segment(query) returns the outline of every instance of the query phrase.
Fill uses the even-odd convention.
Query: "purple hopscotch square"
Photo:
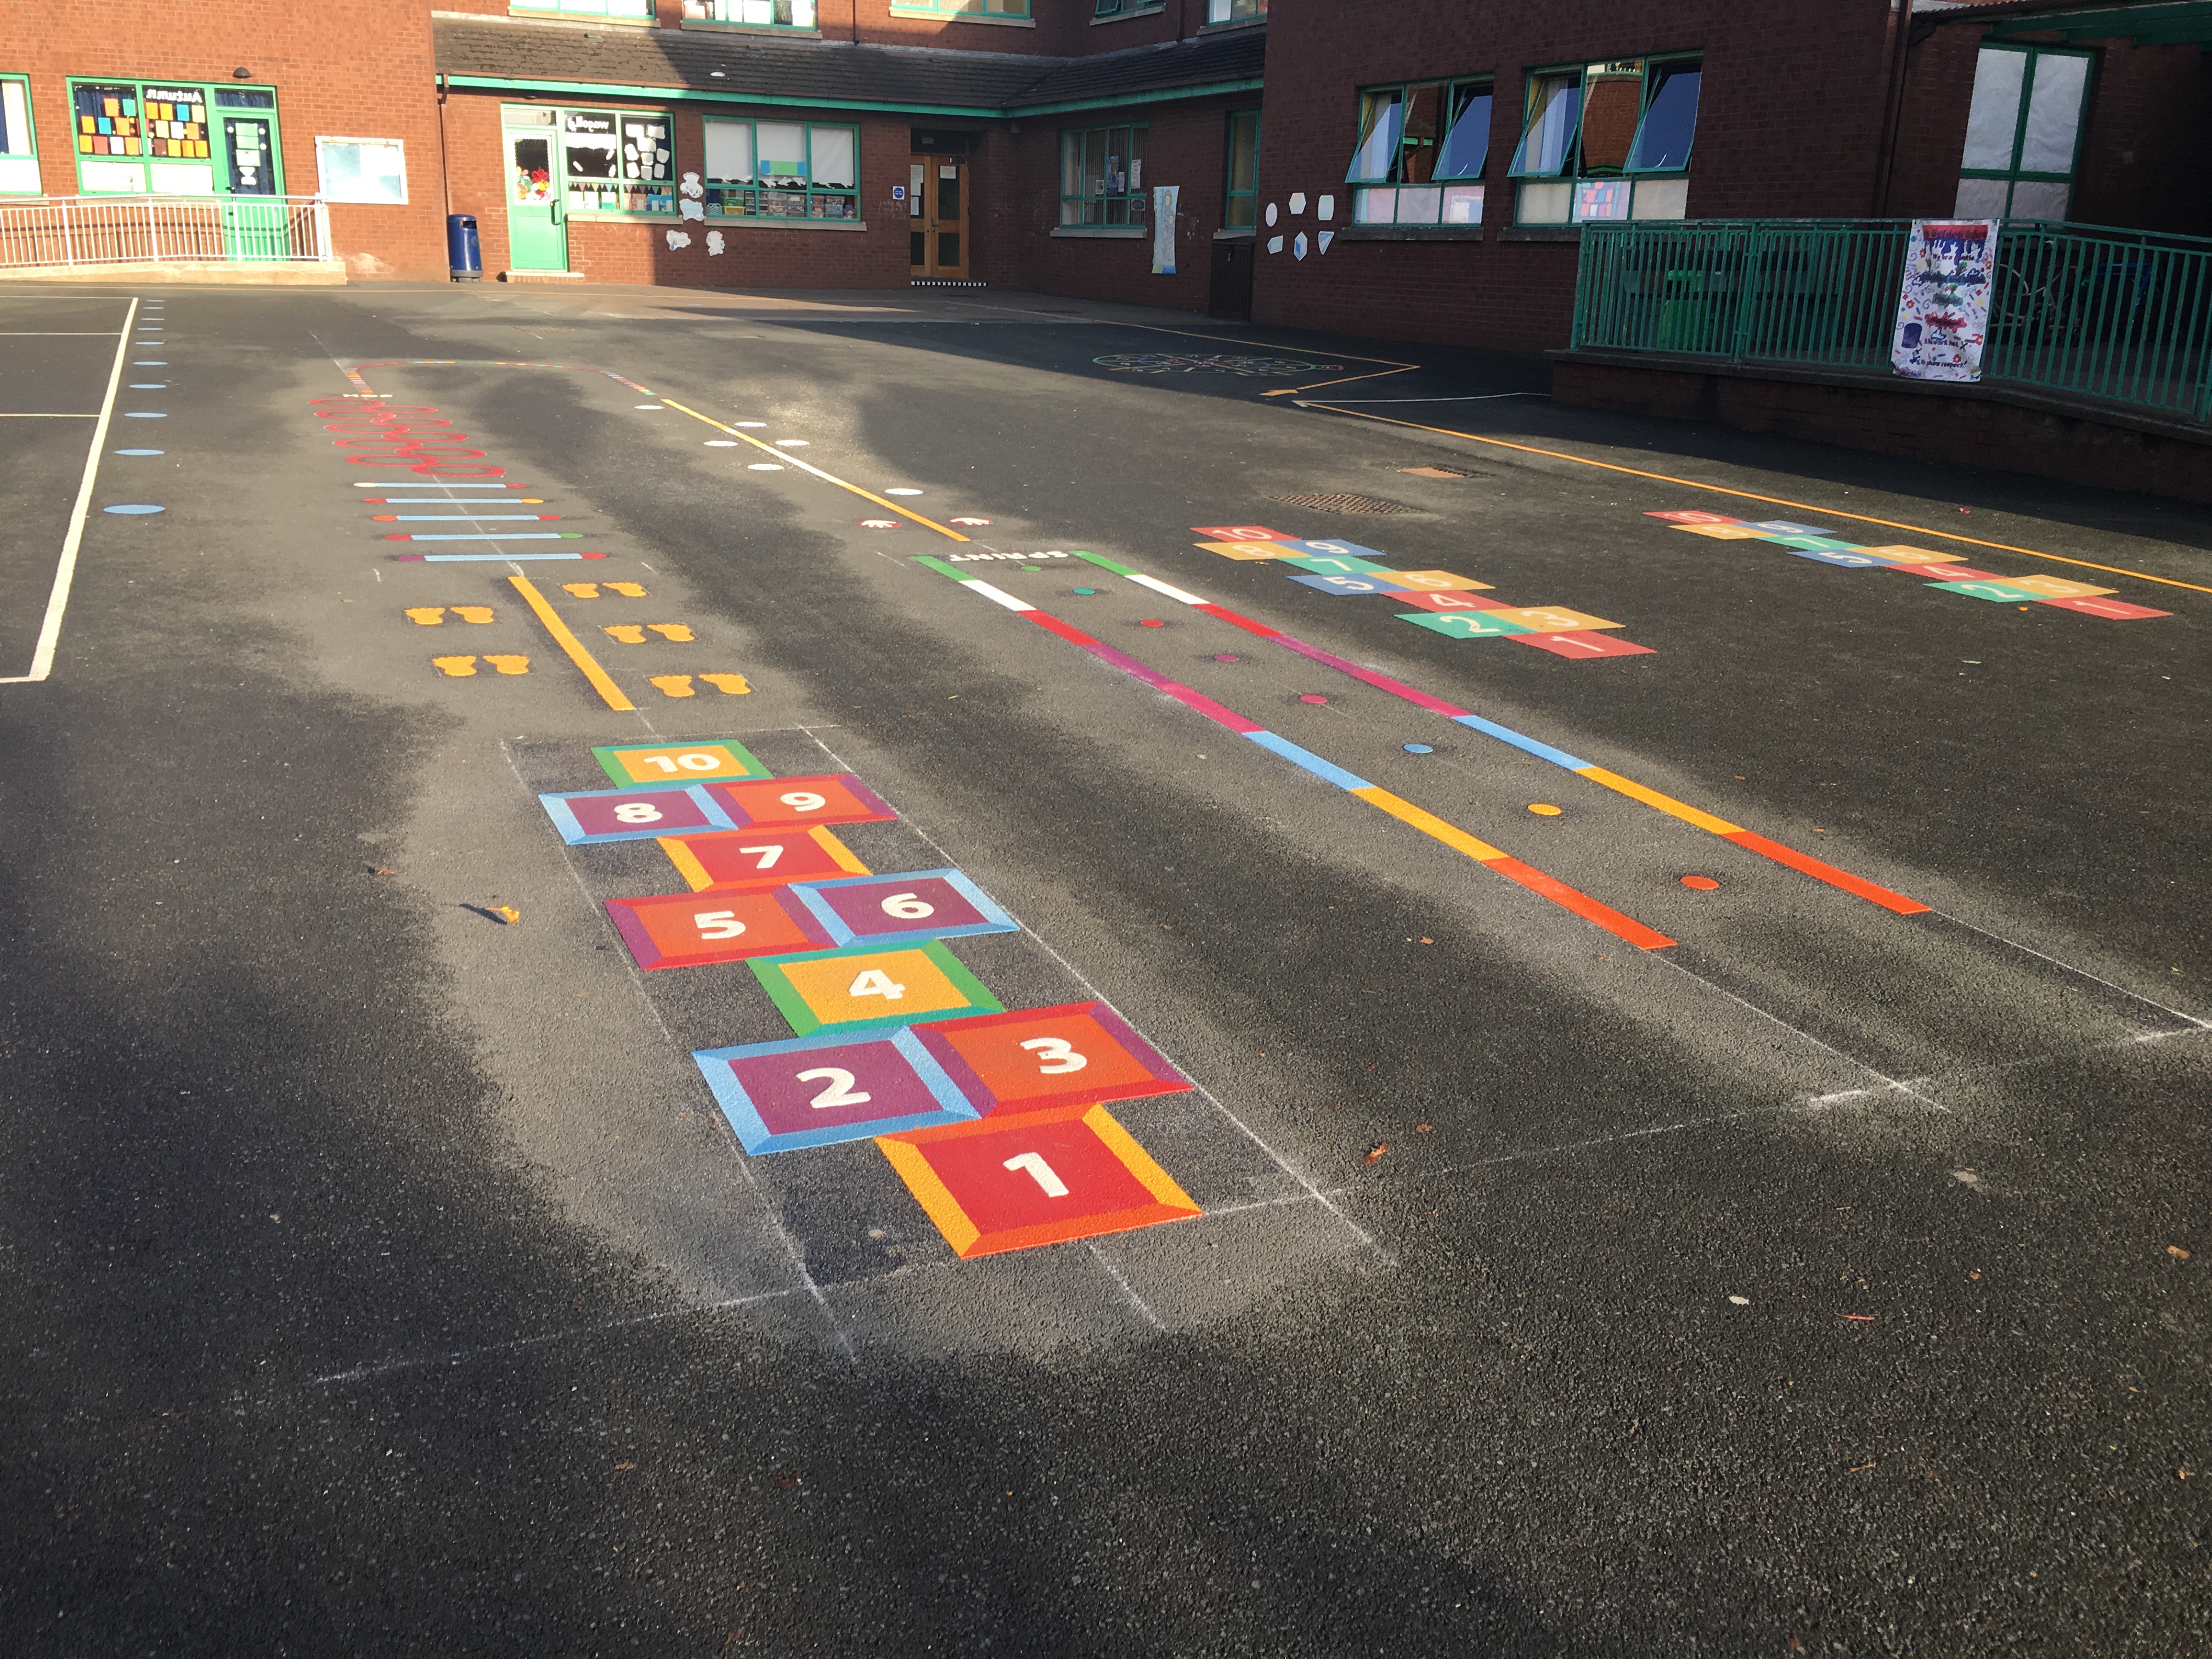
[[[541,794],[538,799],[567,843],[572,845],[653,837],[670,834],[734,829],[736,823],[702,786],[678,788],[646,787]]]
[[[952,868],[795,884],[792,890],[840,947],[854,944],[937,939],[1018,931],[1018,924],[965,875]]]
[[[973,1119],[979,1115],[910,1029],[901,1027],[876,1036],[811,1037],[694,1052],[693,1057],[743,1146],[753,1155],[827,1145]]]

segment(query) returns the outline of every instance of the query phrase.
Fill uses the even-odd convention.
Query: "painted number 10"
[[[640,757],[640,763],[658,769],[666,775],[672,775],[680,769],[698,772],[722,770],[726,763],[723,757],[706,753],[687,753],[672,757],[650,756]]]
[[[1022,1153],[1004,1161],[1002,1167],[1009,1171],[1024,1172],[1032,1177],[1046,1196],[1054,1198],[1068,1195],[1069,1188],[1042,1156],[1036,1152]]]

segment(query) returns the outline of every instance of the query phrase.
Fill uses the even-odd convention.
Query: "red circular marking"
[[[1717,889],[1720,884],[1712,878],[1698,875],[1686,875],[1680,878],[1680,884],[1686,887],[1698,890],[1713,890]]]

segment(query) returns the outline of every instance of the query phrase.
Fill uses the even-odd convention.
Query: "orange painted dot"
[[[1719,884],[1716,879],[1701,875],[1686,875],[1680,878],[1680,884],[1686,887],[1698,890],[1716,890]]]
[[[1535,803],[1528,805],[1527,810],[1532,813],[1541,816],[1557,816],[1562,814],[1563,809],[1554,805],[1541,803]]]

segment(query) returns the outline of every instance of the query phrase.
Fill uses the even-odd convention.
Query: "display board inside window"
[[[1522,133],[1508,171],[1516,182],[1516,218],[1522,224],[1566,224],[1608,220],[1681,218],[1686,210],[1687,179],[1702,82],[1702,58],[1687,57],[1618,60],[1535,72],[1527,79]]]
[[[1068,227],[1144,226],[1147,222],[1144,154],[1147,128],[1141,125],[1062,131],[1060,224]]]
[[[685,0],[684,16],[702,21],[759,27],[781,27],[805,30],[816,29],[817,18],[816,0]]]
[[[2068,216],[2093,63],[2088,52],[1984,46],[1978,53],[1954,211],[1961,217],[2062,220]]]
[[[70,83],[70,96],[80,186],[84,192],[188,196],[270,196],[283,193],[275,92],[269,88],[128,82],[82,81]]]
[[[859,219],[858,128],[853,125],[712,119],[704,121],[706,213],[711,217],[854,221]]]
[[[890,0],[892,12],[915,12],[977,15],[998,17],[1028,19],[1031,13],[1030,0]]]
[[[567,209],[571,212],[674,214],[676,210],[672,123],[669,116],[629,112],[571,110],[562,114],[562,140]]]
[[[1368,224],[1479,226],[1482,222],[1485,192],[1481,179],[1486,164],[1493,105],[1492,82],[1487,79],[1425,82],[1366,90],[1361,94],[1359,136],[1346,179],[1352,186],[1354,221]]]

